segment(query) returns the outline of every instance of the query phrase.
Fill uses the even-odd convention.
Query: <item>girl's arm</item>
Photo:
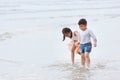
[[[77,36],[78,41],[77,39],[78,44],[80,44],[80,35],[76,30],[74,33],[76,37]]]

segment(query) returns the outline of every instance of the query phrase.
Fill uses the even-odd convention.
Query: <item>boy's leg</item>
[[[81,53],[81,64],[84,68],[85,64],[85,54],[83,53]]]
[[[90,43],[88,43],[85,48],[85,58],[87,66],[88,67],[90,67],[90,56],[89,56],[92,49],[92,44]]]
[[[85,52],[85,61],[87,65],[87,67],[90,67],[90,59],[89,52]]]
[[[79,47],[81,55],[81,64],[84,68],[85,66],[85,54],[84,45],[80,45],[80,49]]]

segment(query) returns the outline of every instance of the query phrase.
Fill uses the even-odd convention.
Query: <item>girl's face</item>
[[[70,38],[71,36],[71,32],[67,32],[66,34],[65,32],[65,37],[66,37]]]

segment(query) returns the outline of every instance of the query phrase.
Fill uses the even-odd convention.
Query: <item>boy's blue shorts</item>
[[[90,42],[91,43],[81,44],[80,45],[80,52],[83,53],[87,52],[90,53],[92,49],[92,43]]]

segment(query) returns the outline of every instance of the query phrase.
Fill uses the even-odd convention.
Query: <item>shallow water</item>
[[[120,27],[119,29],[120,15],[120,1],[118,0],[73,0],[18,0],[1,0],[0,3],[0,79],[3,80],[112,80],[114,79],[119,80],[120,68],[119,69],[120,64],[119,61],[120,51],[119,46],[120,42],[119,33]],[[67,46],[69,39],[62,43],[62,38],[61,29],[64,27],[69,27],[73,30],[79,30],[77,23],[80,18],[86,18],[88,21],[89,28],[93,30],[96,35],[98,39],[98,47],[93,49],[91,56],[91,67],[89,71],[81,67],[80,62],[80,56],[76,54],[76,61],[75,65],[71,65],[70,58],[70,53]]]

